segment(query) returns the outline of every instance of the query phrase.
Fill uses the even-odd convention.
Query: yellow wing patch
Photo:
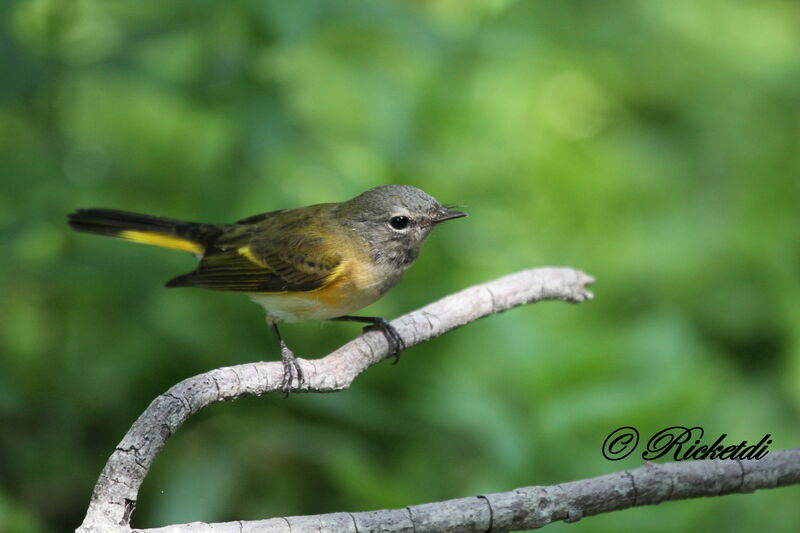
[[[342,262],[334,268],[334,269],[325,279],[321,286],[307,291],[297,291],[297,294],[310,293],[314,293],[323,289],[330,287],[331,284],[337,281],[342,281],[342,277],[345,272],[346,263]],[[255,256],[248,245],[236,249],[238,253],[253,263],[264,268],[270,268],[268,264]],[[289,291],[269,291],[258,293],[261,294],[287,294]]]
[[[118,237],[135,242],[169,248],[189,252],[195,254],[202,254],[204,251],[204,247],[197,243],[187,239],[175,236],[160,233],[132,230],[125,230],[121,232]]]
[[[333,270],[325,279],[321,286],[307,291],[297,291],[298,294],[307,293],[313,293],[329,287],[333,283],[337,281],[342,281],[342,277],[345,272],[346,263],[342,262],[336,266]],[[254,255],[249,245],[245,245],[237,249],[238,253],[253,263],[264,268],[270,268],[270,265]],[[261,294],[286,294],[288,291],[268,291]]]
[[[239,254],[245,257],[253,263],[257,265],[261,266],[265,268],[269,268],[268,267],[267,263],[266,263],[255,256],[252,252],[249,245],[241,247],[237,250]]]
[[[338,265],[335,268],[326,278],[322,286],[309,292],[315,292],[330,286],[332,284],[337,281],[344,282],[344,276],[346,272],[347,263],[343,261]]]

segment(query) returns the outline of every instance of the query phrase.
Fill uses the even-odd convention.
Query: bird
[[[287,397],[296,380],[299,388],[305,384],[302,369],[279,331],[278,323],[314,320],[350,321],[367,323],[365,330],[375,329],[383,333],[396,360],[405,346],[399,334],[384,318],[375,316],[355,316],[350,314],[378,300],[396,285],[417,258],[423,244],[434,228],[443,222],[467,216],[465,212],[443,205],[421,189],[408,185],[383,185],[370,189],[347,201],[311,205],[267,212],[226,224],[198,223],[111,209],[93,208],[76,210],[68,215],[68,225],[75,231],[112,237],[191,253],[199,259],[196,270],[169,280],[165,287],[191,287],[243,293],[262,306],[268,323],[279,345],[283,369],[281,388]]]

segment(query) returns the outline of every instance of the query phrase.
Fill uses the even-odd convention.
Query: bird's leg
[[[397,364],[399,360],[400,352],[406,348],[405,342],[393,326],[390,325],[388,321],[381,317],[373,317],[351,316],[347,315],[331,319],[337,321],[342,321],[365,322],[371,325],[364,327],[364,332],[376,330],[381,331],[384,335],[388,343],[390,354],[394,356],[394,360],[393,364]]]
[[[288,348],[279,331],[277,326],[277,322],[273,317],[268,317],[267,322],[270,326],[280,346],[283,368],[282,390],[284,391],[284,398],[288,397],[291,390],[293,382],[296,376],[298,382],[298,387],[302,387],[304,383],[304,375],[302,369],[292,351]]]

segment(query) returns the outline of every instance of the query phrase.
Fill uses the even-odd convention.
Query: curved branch
[[[259,362],[216,369],[184,380],[156,398],[136,421],[108,460],[96,484],[84,522],[77,530],[82,533],[115,531],[130,532],[129,520],[137,498],[139,488],[155,458],[167,440],[190,416],[208,405],[245,396],[261,395],[281,391],[282,366],[280,362]],[[480,318],[524,304],[544,300],[585,301],[593,296],[584,288],[594,280],[584,273],[567,268],[537,268],[523,271],[463,290],[401,317],[391,322],[408,348]],[[387,340],[380,332],[368,332],[321,359],[311,360],[299,359],[305,378],[304,388],[294,392],[329,392],[346,389],[360,373],[389,356]]]
[[[199,522],[135,531],[139,533],[308,533],[332,532],[343,533],[389,532],[426,533],[454,532],[463,533],[493,533],[537,529],[555,521],[573,522],[587,516],[634,507],[658,504],[667,501],[748,492],[800,483],[800,448],[773,452],[759,460],[713,460],[658,464],[648,463],[639,468],[589,479],[549,486],[535,486],[519,488],[512,491],[411,506],[404,509],[349,513],[341,513],[210,524]]]

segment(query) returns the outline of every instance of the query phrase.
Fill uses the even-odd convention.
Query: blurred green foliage
[[[10,0],[0,3],[0,250],[0,531],[53,532],[77,527],[105,458],[151,399],[182,378],[220,366],[278,357],[260,309],[240,295],[162,288],[163,282],[194,267],[191,256],[69,232],[63,215],[78,207],[110,207],[203,221],[228,221],[271,209],[346,199],[380,183],[410,183],[446,202],[463,204],[472,216],[437,230],[400,287],[367,311],[391,318],[470,284],[536,265],[571,265],[597,276],[596,301],[576,306],[547,302],[484,319],[409,351],[397,367],[384,363],[362,375],[351,390],[337,394],[247,399],[210,408],[191,419],[167,445],[143,487],[133,525],[144,527],[197,520],[224,520],[391,507],[594,476],[637,466],[636,456],[614,464],[603,459],[599,447],[610,430],[633,424],[645,435],[670,425],[700,425],[713,437],[756,440],[771,432],[776,450],[800,444],[800,179],[800,3],[784,0],[676,0],[668,2],[562,0],[322,1],[190,1]],[[550,526],[552,531],[798,531],[800,489],[794,487],[746,495],[666,504]],[[356,325],[307,323],[286,326],[283,333],[301,356],[321,356],[359,333]]]

